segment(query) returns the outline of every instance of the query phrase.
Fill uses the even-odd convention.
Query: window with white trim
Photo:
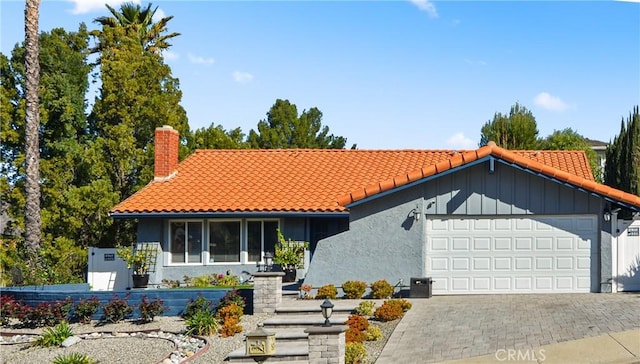
[[[241,240],[241,220],[231,221],[217,220],[209,222],[209,263],[226,262],[240,262]]]
[[[248,261],[253,262],[257,262],[262,260],[263,252],[269,251],[273,253],[277,239],[277,230],[279,226],[278,220],[252,220],[247,222],[247,233]]]
[[[169,249],[170,253],[170,259],[171,263],[202,263],[203,224],[202,221],[172,221],[169,229],[170,245]]]

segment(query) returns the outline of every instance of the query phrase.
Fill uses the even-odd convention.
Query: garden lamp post
[[[326,327],[331,326],[330,319],[331,316],[333,311],[334,306],[329,299],[325,299],[323,303],[320,305],[321,309],[322,315],[325,319],[325,323],[322,325]]]
[[[273,263],[273,253],[269,252],[266,252],[264,256],[265,264],[265,271],[268,272],[272,271]]]

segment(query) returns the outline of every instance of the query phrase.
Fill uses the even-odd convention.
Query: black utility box
[[[431,298],[432,294],[432,281],[431,277],[425,277],[421,278],[411,278],[410,287],[410,298]]]

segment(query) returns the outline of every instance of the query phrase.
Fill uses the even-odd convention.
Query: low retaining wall
[[[57,286],[8,287],[1,287],[0,295],[9,295],[27,305],[36,306],[43,302],[62,301],[71,296],[74,305],[82,299],[88,299],[94,296],[100,300],[100,308],[93,318],[97,320],[102,318],[102,306],[116,296],[121,299],[127,297],[128,305],[137,306],[141,301],[143,295],[150,300],[162,299],[166,311],[161,316],[180,316],[183,312],[187,303],[191,300],[201,296],[211,301],[215,305],[232,289],[226,288],[196,289],[138,289],[122,291],[89,291],[88,284],[83,292],[78,286],[71,289],[62,290]],[[244,314],[253,314],[253,289],[238,289],[239,294],[245,298],[246,304]],[[134,306],[133,319],[138,316],[137,310]]]

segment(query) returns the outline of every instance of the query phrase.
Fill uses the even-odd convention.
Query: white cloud
[[[196,64],[210,65],[214,63],[216,61],[212,58],[207,58],[199,56],[194,55],[190,53],[189,52],[188,57],[189,61]]]
[[[162,56],[167,60],[176,60],[180,58],[179,54],[175,53],[165,49],[166,50],[162,50]]]
[[[132,2],[138,4],[140,3],[140,0],[130,0],[132,1],[124,0],[69,0],[69,2],[74,4],[74,8],[70,12],[75,15],[84,14],[94,12],[109,12],[104,4],[109,4],[112,8],[118,9],[120,5],[125,2]]]
[[[254,77],[253,75],[247,72],[238,71],[234,71],[232,74],[233,77],[236,82],[244,84],[252,81]]]
[[[153,22],[157,22],[166,17],[166,15],[164,11],[160,8],[158,7],[155,12],[153,18],[152,17]],[[151,10],[155,9],[154,8],[152,5]]]
[[[487,64],[485,61],[481,60],[474,60],[467,59],[463,60],[468,64],[474,66],[486,66]]]
[[[555,111],[562,111],[567,109],[571,107],[558,97],[552,95],[546,92],[542,92],[535,96],[533,100],[534,104],[548,110]]]
[[[438,14],[434,4],[428,0],[408,0],[416,6],[422,11],[426,12],[431,18],[437,18]]]
[[[446,140],[447,145],[451,147],[451,149],[458,150],[462,150],[477,149],[478,145],[477,141],[471,139],[465,136],[463,132],[458,132]]]

